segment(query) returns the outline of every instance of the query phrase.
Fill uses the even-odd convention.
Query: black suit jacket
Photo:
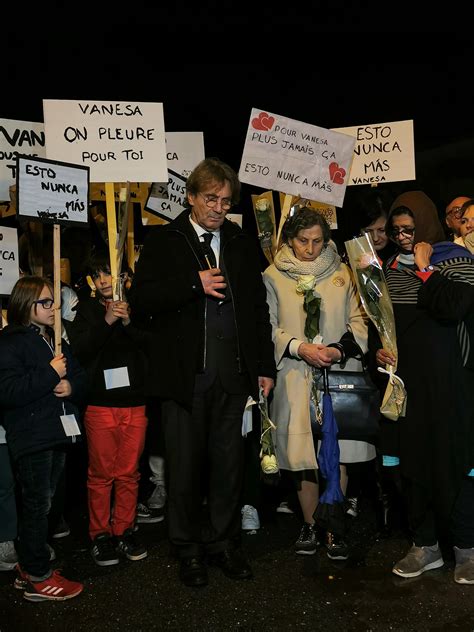
[[[205,313],[206,299],[198,271],[206,268],[197,235],[189,220],[189,209],[168,224],[152,228],[146,239],[137,266],[129,296],[133,322],[156,334],[149,349],[152,391],[148,394],[166,399],[172,399],[187,407],[191,407],[196,375],[206,370],[206,328]],[[242,374],[248,373],[252,397],[258,398],[258,376],[275,378],[276,372],[270,320],[256,242],[236,225],[226,219],[221,228],[221,261],[225,268],[228,293],[233,305],[237,335],[237,370]]]

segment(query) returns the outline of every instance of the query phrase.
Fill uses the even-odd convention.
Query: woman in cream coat
[[[308,555],[316,553],[317,541],[313,515],[318,503],[317,462],[311,428],[310,399],[313,367],[319,368],[339,364],[348,370],[362,370],[360,362],[351,357],[357,355],[357,349],[353,343],[354,338],[365,353],[367,349],[367,323],[350,270],[341,260],[330,238],[330,228],[324,217],[312,209],[304,206],[285,221],[282,231],[282,245],[275,256],[274,263],[266,269],[263,276],[266,288],[274,339],[277,377],[271,409],[271,417],[275,424],[274,439],[279,468],[291,472],[296,484],[304,521],[300,536],[295,545],[295,553]],[[303,306],[304,297],[297,285],[302,275],[311,275],[308,282],[314,282],[313,291],[315,296],[320,298],[319,336],[308,342],[305,332],[306,313]],[[344,464],[372,460],[375,456],[375,448],[365,441],[339,440],[340,462]],[[326,543],[328,556],[334,559],[347,559],[347,545],[333,534],[328,534]],[[345,468],[341,465],[341,485],[344,492],[347,482]]]

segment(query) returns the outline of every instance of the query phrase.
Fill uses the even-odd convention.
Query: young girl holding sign
[[[34,276],[24,276],[17,281],[10,296],[7,313],[8,326],[0,333],[0,405],[3,409],[3,422],[9,447],[21,492],[21,512],[19,524],[19,564],[15,587],[24,590],[24,598],[30,601],[63,600],[78,596],[83,591],[83,584],[65,579],[58,570],[52,570],[50,562],[50,550],[47,545],[48,529],[48,516],[55,488],[65,464],[65,449],[68,444],[75,443],[80,435],[78,402],[82,399],[85,388],[85,373],[73,356],[67,343],[62,341],[62,353],[55,357],[53,334],[54,317],[52,284],[46,279]]]

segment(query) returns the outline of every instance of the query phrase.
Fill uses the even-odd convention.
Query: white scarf
[[[274,260],[274,264],[278,270],[286,272],[291,278],[296,279],[302,275],[313,275],[317,282],[329,276],[335,272],[339,266],[341,262],[340,256],[335,250],[331,243],[324,246],[319,256],[313,261],[301,261],[297,259],[289,245],[284,244],[276,254]]]

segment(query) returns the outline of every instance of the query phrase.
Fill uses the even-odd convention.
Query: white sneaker
[[[0,543],[0,571],[8,571],[14,569],[18,561],[17,553],[16,552],[13,541],[5,541]]]
[[[142,503],[137,503],[136,523],[141,524],[152,524],[164,521],[164,516],[163,512],[159,512],[146,506],[146,505]]]
[[[407,578],[416,577],[429,570],[437,569],[444,565],[444,561],[440,550],[438,544],[428,547],[424,546],[420,547],[413,545],[405,557],[398,561],[391,571],[398,576]]]
[[[455,546],[454,548],[456,564],[455,566],[454,577],[456,583],[465,584],[474,584],[474,548],[465,549],[461,549]]]
[[[351,497],[346,499],[347,501],[348,507],[346,511],[347,514],[354,518],[358,517],[358,498],[356,497]]]
[[[164,507],[166,500],[167,496],[166,489],[164,485],[158,484],[153,491],[148,500],[147,504],[150,509],[160,509]]]
[[[260,522],[257,510],[252,506],[248,505],[244,505],[241,511],[242,515],[242,523],[241,528],[246,531],[255,533],[260,527]]]
[[[276,512],[279,513],[293,514],[294,513],[292,509],[290,507],[288,502],[284,501],[282,501],[276,509]]]

